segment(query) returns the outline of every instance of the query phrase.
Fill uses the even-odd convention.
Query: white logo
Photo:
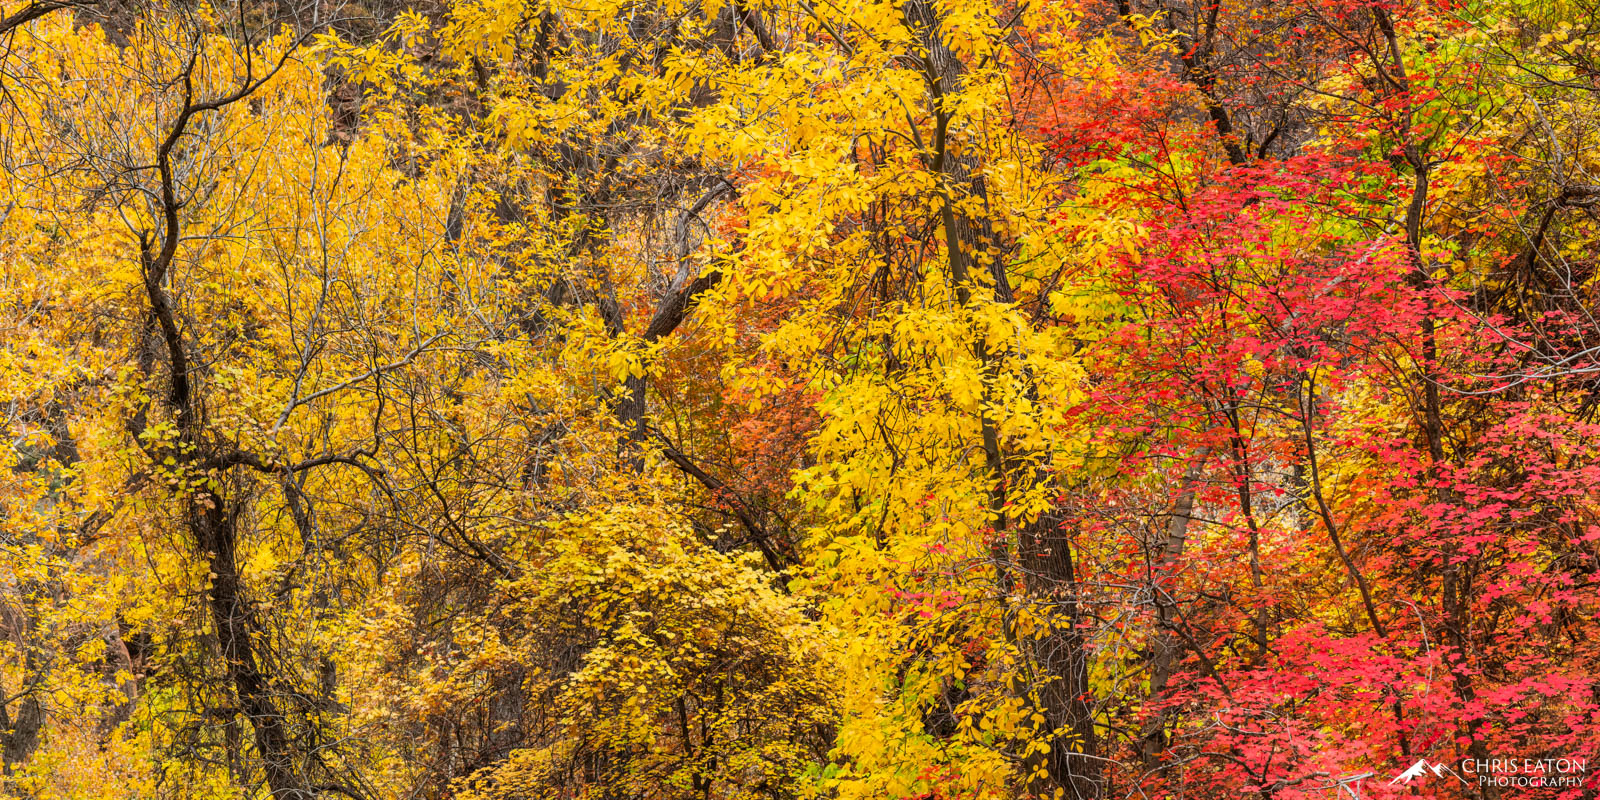
[[[1462,783],[1467,784],[1465,780],[1443,763],[1430,763],[1424,759],[1419,759],[1418,761],[1389,781],[1389,785],[1399,784],[1410,785],[1413,780],[1420,778],[1427,772],[1431,772],[1436,776],[1442,776],[1447,773]]]

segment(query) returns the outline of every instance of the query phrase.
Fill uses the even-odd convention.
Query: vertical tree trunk
[[[1159,701],[1176,670],[1182,647],[1176,631],[1176,604],[1163,582],[1185,548],[1199,480],[1211,448],[1202,447],[1194,461],[1184,475],[1181,487],[1167,518],[1167,529],[1151,583],[1152,599],[1156,612],[1156,622],[1149,664],[1149,688],[1146,705]],[[1165,712],[1152,714],[1145,722],[1140,735],[1140,750],[1143,767],[1147,772],[1159,768],[1159,757],[1167,745],[1166,726],[1168,716]]]
[[[238,506],[208,492],[197,495],[191,506],[190,525],[196,542],[205,553],[213,576],[209,594],[209,606],[226,675],[235,693],[239,713],[249,721],[254,733],[254,742],[273,800],[307,800],[314,795],[303,782],[285,717],[273,699],[271,683],[261,667],[254,638],[252,616],[236,562]]]

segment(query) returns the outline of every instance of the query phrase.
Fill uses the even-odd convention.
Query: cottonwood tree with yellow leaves
[[[0,462],[0,798],[711,799],[791,798],[1593,797],[1600,732],[1600,464],[1594,295],[1600,75],[1589,0],[1043,0],[674,0],[188,3],[31,0],[0,6]],[[1493,758],[1555,764],[1535,783],[1496,783]]]

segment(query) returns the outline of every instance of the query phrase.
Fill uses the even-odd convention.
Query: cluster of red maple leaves
[[[1562,783],[1504,789],[1459,768],[1501,757],[1558,758],[1600,765],[1600,652],[1595,585],[1600,559],[1596,450],[1597,326],[1588,309],[1583,268],[1552,254],[1546,232],[1574,209],[1559,186],[1528,179],[1527,154],[1515,158],[1472,123],[1471,111],[1494,87],[1479,62],[1437,43],[1466,27],[1463,10],[1445,5],[1341,0],[1300,0],[1282,5],[1167,4],[1159,8],[1179,44],[1166,61],[1089,92],[1100,101],[1061,107],[1043,131],[1064,166],[1089,172],[1128,163],[1119,200],[1148,220],[1137,255],[1129,253],[1107,280],[1121,300],[1090,347],[1095,394],[1075,411],[1119,447],[1117,488],[1064,496],[1101,622],[1137,606],[1160,633],[1133,646],[1156,654],[1147,701],[1098,698],[1108,718],[1134,720],[1123,738],[1143,747],[1145,759],[1120,785],[1307,798],[1360,790],[1365,795],[1593,797],[1599,768]],[[1453,768],[1422,783],[1388,779],[1421,758]],[[1439,191],[1447,173],[1471,187],[1517,187],[1510,192]]]

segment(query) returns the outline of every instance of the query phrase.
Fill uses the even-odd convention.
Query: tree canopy
[[[1600,785],[1600,153],[1600,5],[1592,0],[418,0],[4,0],[0,19],[0,797],[285,800],[1022,800],[1026,798],[1593,798]]]

